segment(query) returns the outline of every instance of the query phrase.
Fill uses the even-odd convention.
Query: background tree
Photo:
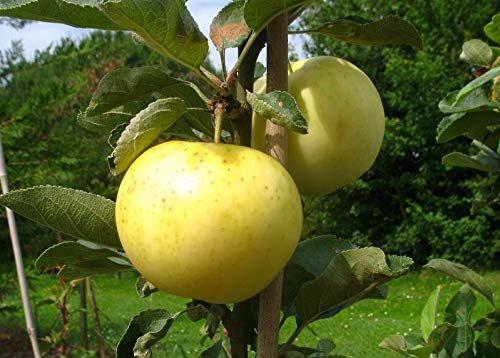
[[[344,43],[324,36],[314,36],[305,45],[305,50],[312,55],[335,55],[353,61],[371,77],[382,96],[387,117],[385,141],[375,165],[370,172],[355,183],[325,198],[307,200],[308,224],[307,235],[332,232],[363,245],[373,244],[391,252],[409,255],[421,264],[434,257],[442,257],[484,267],[498,267],[500,246],[499,222],[495,214],[495,206],[483,209],[474,216],[469,213],[475,190],[486,180],[483,176],[464,169],[450,168],[441,165],[441,157],[452,150],[467,151],[470,143],[467,139],[440,146],[435,140],[437,123],[443,117],[438,108],[438,101],[452,90],[460,87],[474,77],[470,66],[458,60],[462,43],[470,38],[485,38],[482,28],[498,10],[498,2],[491,0],[483,2],[480,7],[470,0],[457,4],[444,1],[431,1],[418,0],[410,3],[402,1],[378,2],[359,0],[345,2],[331,1],[316,2],[307,13],[299,27],[303,29],[316,27],[330,19],[360,14],[368,19],[375,19],[388,14],[397,14],[414,23],[423,38],[424,50],[416,53],[409,47],[390,48],[376,47],[371,48]]]

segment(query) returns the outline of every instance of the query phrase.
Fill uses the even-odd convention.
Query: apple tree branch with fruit
[[[131,31],[139,42],[182,64],[211,88],[206,94],[192,82],[171,77],[159,67],[122,68],[109,72],[101,81],[87,108],[78,115],[79,124],[99,134],[109,133],[110,153],[108,163],[112,174],[123,177],[115,202],[93,194],[55,186],[41,186],[15,191],[0,197],[1,204],[32,220],[62,233],[66,240],[47,249],[35,263],[40,271],[59,266],[59,277],[68,281],[106,273],[136,270],[142,275],[136,286],[141,297],[160,291],[192,299],[182,312],[172,313],[162,309],[144,311],[133,317],[117,348],[117,357],[150,357],[154,343],[166,336],[174,320],[181,315],[207,320],[207,336],[213,340],[223,325],[231,343],[216,339],[202,357],[247,357],[249,347],[260,357],[328,355],[333,346],[323,344],[315,349],[295,346],[293,341],[310,322],[328,318],[361,299],[386,297],[385,282],[404,274],[412,264],[411,258],[387,255],[376,247],[359,248],[332,235],[301,239],[303,217],[301,195],[322,196],[353,182],[372,166],[383,140],[385,119],[381,99],[372,81],[357,66],[336,57],[316,57],[287,65],[287,28],[313,1],[296,0],[278,1],[250,0],[229,2],[212,22],[210,36],[220,55],[223,78],[202,67],[208,53],[208,40],[200,30],[182,0],[61,0],[18,0],[0,4],[0,16],[65,23],[72,26]],[[289,34],[308,33],[321,34],[352,43],[372,45],[409,45],[418,50],[422,41],[412,24],[392,15],[374,22],[355,16],[332,21],[319,28]],[[295,332],[279,347],[276,339],[268,348],[259,338],[277,337],[277,329],[292,316],[296,322]],[[254,82],[257,56],[268,44],[268,74]],[[240,56],[233,68],[226,69],[225,50],[238,47]],[[278,276],[276,290],[261,301],[260,318],[258,296]],[[271,311],[264,311],[262,301],[270,302]],[[273,326],[267,319],[272,316],[279,321]]]

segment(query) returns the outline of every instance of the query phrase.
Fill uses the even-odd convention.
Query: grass
[[[443,285],[440,311],[442,316],[446,304],[461,285],[445,276],[424,271],[419,274],[413,273],[389,283],[389,294],[387,300],[366,300],[349,307],[330,319],[315,322],[299,336],[295,344],[301,346],[315,347],[320,338],[332,339],[337,345],[335,353],[350,357],[398,357],[377,347],[381,340],[389,335],[419,333],[420,329],[420,313],[428,296],[437,285]],[[164,308],[172,312],[183,309],[187,300],[161,293],[156,293],[142,300],[135,292],[135,274],[125,274],[120,281],[116,277],[104,276],[92,280],[98,306],[101,311],[101,322],[105,336],[111,348],[115,346],[128,325],[130,318],[143,310],[153,308]],[[203,341],[202,322],[191,322],[185,317],[180,317],[174,323],[167,336],[154,347],[154,357],[196,357],[212,343],[207,340]],[[46,336],[60,329],[60,315],[54,304],[36,308],[39,336]],[[35,304],[59,290],[56,279],[50,276],[41,276],[33,282],[34,287],[32,298]],[[71,316],[70,325],[70,341],[78,345],[78,295],[75,291],[70,297],[69,306]],[[472,319],[474,320],[491,310],[491,305],[477,293],[478,299]],[[494,272],[484,275],[496,294],[500,291],[500,272]],[[19,318],[14,321],[11,316],[0,316],[0,327],[12,326],[12,321],[22,328],[22,315],[19,311],[14,317]],[[294,329],[294,322],[290,318],[282,329],[280,339],[283,343]],[[15,292],[4,298],[6,304],[20,301]]]

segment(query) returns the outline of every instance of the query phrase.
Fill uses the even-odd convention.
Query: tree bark
[[[277,358],[278,354],[279,323],[283,278],[283,272],[280,272],[276,278],[260,294],[258,331],[257,348],[257,358]],[[279,16],[268,25],[267,34],[268,45],[267,56],[267,68],[268,72],[267,81],[267,91],[284,90],[288,90],[288,74],[287,70],[288,60],[288,17],[286,13]],[[275,125],[268,121],[266,125],[266,152],[279,161],[286,167],[287,157],[287,133],[286,128]]]

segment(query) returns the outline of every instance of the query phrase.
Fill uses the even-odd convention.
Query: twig
[[[90,278],[86,278],[87,294],[89,301],[92,316],[94,323],[94,328],[96,335],[98,346],[98,352],[99,358],[106,358],[105,345],[105,340],[102,331],[99,319],[97,305],[95,299],[94,293],[92,289]]]

